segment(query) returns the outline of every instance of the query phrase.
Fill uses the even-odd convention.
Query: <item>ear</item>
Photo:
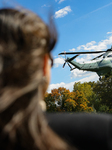
[[[47,54],[45,54],[44,59],[43,74],[45,77],[47,73],[47,67],[49,58]]]

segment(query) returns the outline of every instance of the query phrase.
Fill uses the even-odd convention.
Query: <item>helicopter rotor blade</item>
[[[64,50],[65,57],[65,63],[63,65],[63,69],[65,66],[67,61],[66,60],[67,60],[66,57],[66,52]]]
[[[64,69],[66,62],[71,69],[72,69],[72,68],[68,62],[68,61],[72,61],[74,59],[78,56],[80,55],[78,54],[71,58],[67,58],[66,60],[66,53],[65,55],[65,64],[64,62],[63,67]]]
[[[71,58],[67,60],[69,61],[71,61],[80,55],[78,54],[74,56]]]
[[[63,52],[58,54],[58,55],[62,55],[75,54],[89,54],[100,53],[107,52],[105,51],[92,51],[88,52]],[[109,51],[109,50],[108,49],[108,51]]]
[[[63,69],[65,67],[66,61],[63,65]]]
[[[66,63],[66,52],[64,50],[65,58],[65,63],[63,65],[63,69],[65,67]]]
[[[68,62],[67,63],[70,68],[71,70],[72,68]]]
[[[94,60],[102,56],[103,54],[100,55],[92,59],[93,60]]]
[[[64,50],[65,57],[65,61],[66,59],[66,52]]]

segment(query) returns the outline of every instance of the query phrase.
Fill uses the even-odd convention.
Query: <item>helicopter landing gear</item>
[[[99,81],[101,81],[101,75],[99,78]]]
[[[75,66],[74,68],[71,68],[70,71],[74,70],[75,68],[76,70]]]

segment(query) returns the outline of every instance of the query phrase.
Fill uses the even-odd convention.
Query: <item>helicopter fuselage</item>
[[[88,62],[84,63],[86,62],[82,63],[78,63],[73,60],[71,61],[69,61],[69,57],[67,61],[74,66],[80,70],[90,71],[95,72],[100,76],[106,75],[107,76],[108,76],[112,74],[112,57],[106,57],[104,58],[99,60],[95,60]]]

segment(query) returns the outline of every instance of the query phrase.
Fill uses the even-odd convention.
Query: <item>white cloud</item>
[[[94,58],[101,54],[83,54],[78,56],[75,60],[76,62],[78,62],[78,63],[88,62],[88,61],[91,61]],[[102,54],[102,53],[101,53]]]
[[[61,18],[65,16],[70,12],[72,11],[70,6],[68,6],[64,7],[64,8],[57,11],[55,13],[54,17],[57,18]]]
[[[74,82],[66,83],[63,82],[55,84],[50,84],[47,91],[49,94],[51,91],[51,90],[56,88],[56,89],[60,87],[63,87],[70,90],[71,92],[73,90],[73,86],[75,83],[75,81]],[[89,76],[87,76],[84,78],[80,80],[77,80],[76,82],[80,82],[78,81],[82,82],[80,83],[92,81],[97,81],[99,77],[98,77],[96,73],[90,73]]]
[[[69,49],[69,51],[74,52],[77,50],[74,48],[71,49]]]
[[[64,59],[60,58],[55,58],[54,61],[54,67],[57,67],[63,64],[64,64]]]
[[[109,46],[112,45],[112,36],[109,36],[107,39],[103,40],[101,40],[97,45],[95,41],[92,41],[84,45],[81,45],[77,47],[77,50],[82,50],[80,49],[86,50],[90,50],[88,51],[92,50],[96,50],[94,51],[101,50],[106,50],[108,46],[109,44]],[[106,33],[109,34],[109,32]]]
[[[84,80],[86,76],[91,76],[94,74],[96,76],[97,76],[96,72],[85,71],[77,69],[73,69],[75,70],[71,71],[71,75],[70,75],[72,79],[75,78],[73,79],[82,78],[83,76]],[[90,77],[88,77],[88,78],[89,78]]]
[[[50,84],[47,91],[49,94],[51,91],[51,90],[56,88],[56,89],[60,87],[63,87],[70,90],[71,92],[73,90],[73,86],[74,82],[68,83],[67,84],[63,82],[55,84]]]
[[[88,72],[81,70],[76,69],[72,71],[71,72],[71,78],[75,78],[84,76],[88,74]]]
[[[78,57],[74,60],[76,60],[76,62],[81,63],[86,62],[84,61],[89,59],[85,58],[85,56],[83,57]],[[87,56],[87,55],[86,54],[86,56]]]
[[[41,7],[46,7],[46,4],[45,4]]]
[[[60,0],[59,3],[59,4],[63,2],[64,1],[66,0]]]
[[[63,2],[64,1],[66,0],[56,0],[54,1],[60,3],[59,4]],[[58,2],[58,1],[59,1],[60,2]]]
[[[112,34],[112,32],[107,32],[107,34]]]
[[[95,81],[95,82],[99,80],[99,76],[95,73],[91,73],[91,75],[80,80],[79,80],[82,84],[84,82]]]
[[[41,7],[50,7],[50,5],[47,5],[45,4]]]

